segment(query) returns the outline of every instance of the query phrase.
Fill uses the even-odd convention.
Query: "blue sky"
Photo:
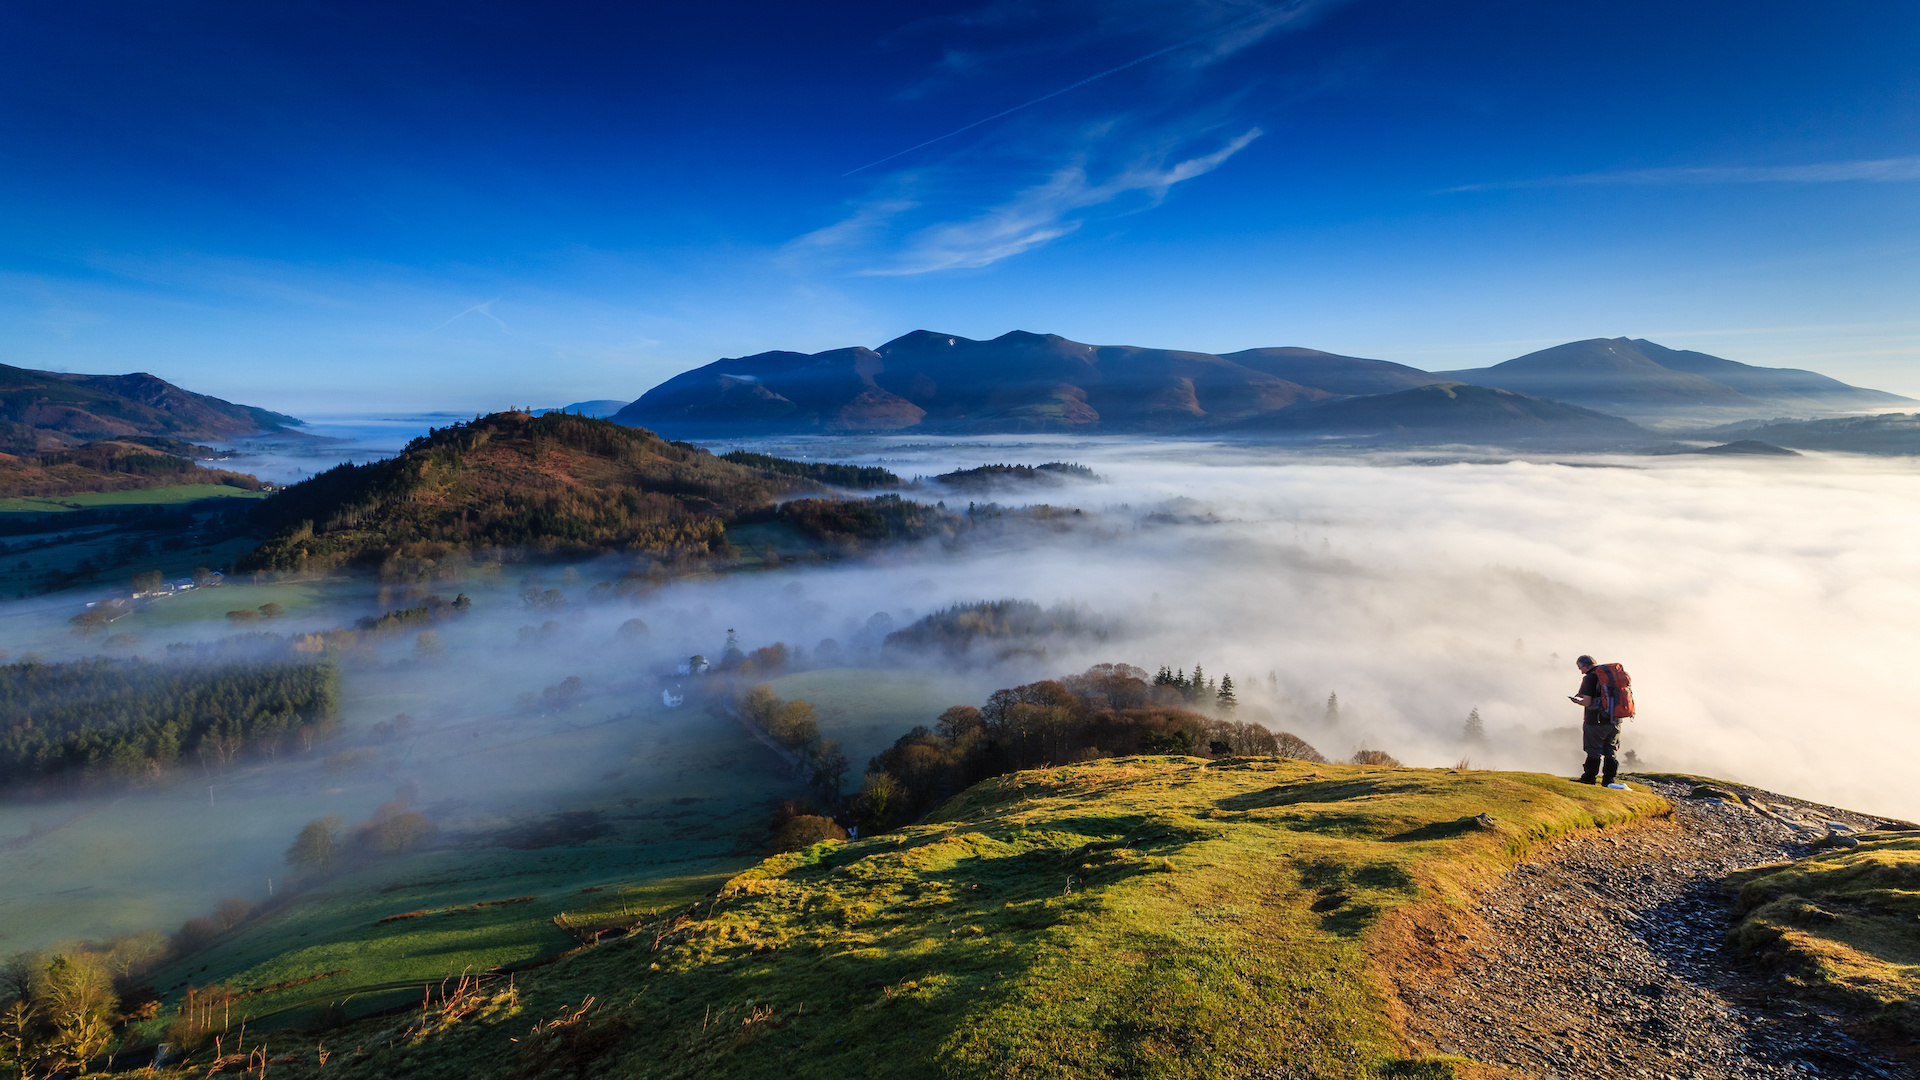
[[[1920,395],[1920,5],[1884,0],[1815,6],[1780,3],[1307,2],[992,0],[985,3],[782,5],[108,3],[14,5],[0,29],[0,360],[20,366],[155,373],[201,391],[299,413],[385,408],[475,409],[637,395],[672,373],[723,355],[870,344],[922,327],[980,337],[1020,328],[1094,341],[1223,351],[1289,343],[1440,368],[1483,365],[1566,339],[1626,334]]]

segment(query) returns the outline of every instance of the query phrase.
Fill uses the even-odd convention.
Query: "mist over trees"
[[[1044,654],[1045,639],[1060,636],[1105,640],[1114,630],[1105,618],[1071,605],[1044,607],[1031,600],[1008,599],[954,605],[924,617],[905,628],[887,634],[883,642],[886,648],[939,652],[958,658],[977,648],[999,660],[1023,653]]]
[[[976,490],[1004,484],[1059,484],[1067,480],[1096,481],[1100,479],[1092,469],[1078,464],[1063,462],[1050,462],[1034,466],[1019,464],[992,464],[953,471],[935,476],[934,480],[942,485],[963,490]]]
[[[828,803],[839,801],[841,784],[850,764],[836,741],[822,738],[819,732],[817,712],[811,703],[798,699],[782,700],[765,683],[749,687],[733,704],[743,718],[770,737],[789,754],[808,780]]]
[[[1207,753],[1215,756],[1280,754],[1312,761],[1326,760],[1296,735],[1274,733],[1262,725],[1202,714],[1188,706],[1203,700],[1211,707],[1220,692],[1196,666],[1194,676],[1176,675],[1164,668],[1155,677],[1131,665],[1102,663],[1079,674],[995,691],[981,707],[957,706],[945,710],[932,728],[917,726],[871,760],[854,812],[869,828],[885,828],[918,818],[937,804],[982,779],[1024,769],[1142,753]]]
[[[206,666],[95,658],[59,664],[26,663],[0,666],[0,783],[74,773],[123,777],[157,774],[187,758],[195,758],[209,767],[220,767],[252,748],[277,748],[282,741],[298,740],[304,746],[334,730],[340,694],[337,669],[330,663],[235,662]]]

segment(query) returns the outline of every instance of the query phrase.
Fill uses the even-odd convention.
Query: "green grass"
[[[0,513],[62,513],[76,510],[110,506],[159,505],[177,505],[217,498],[263,499],[268,494],[217,484],[196,484],[146,489],[53,496],[0,499]]]
[[[855,781],[870,757],[891,746],[896,739],[917,724],[931,727],[942,711],[952,705],[978,703],[993,689],[949,674],[862,668],[828,668],[785,676],[769,681],[770,688],[783,699],[802,698],[816,707],[822,737],[839,740],[853,767]]]
[[[221,620],[229,610],[255,609],[269,602],[280,604],[284,610],[283,619],[302,615],[344,594],[357,596],[358,584],[311,580],[255,584],[236,581],[213,588],[204,588],[156,599],[112,625],[115,632],[148,630],[207,620]],[[235,632],[256,631],[285,632],[284,625],[273,620],[236,625]]]
[[[1786,971],[1787,978],[1804,989],[1834,997],[1867,1011],[1878,1024],[1907,1037],[1920,1035],[1920,831],[1863,833],[1859,847],[1828,850],[1791,863],[1754,868],[1731,875],[1727,884],[1738,891],[1738,921],[1730,939]]]
[[[608,844],[526,851],[495,849],[432,852],[387,862],[324,883],[285,908],[258,919],[206,950],[154,973],[156,988],[175,1002],[187,984],[220,984],[240,992],[255,991],[233,1017],[258,1031],[288,1027],[308,1020],[315,1006],[335,1001],[355,1016],[420,998],[422,985],[497,968],[523,965],[575,948],[577,941],[553,921],[564,913],[570,921],[595,922],[677,906],[710,891],[756,859],[749,857],[660,861],[661,851],[654,845]],[[330,977],[273,992],[257,993],[260,988],[325,974]],[[388,917],[424,910],[431,914],[382,923]],[[146,1025],[150,1035],[163,1030],[168,1016]],[[528,896],[530,901],[502,905],[486,903]]]
[[[640,932],[526,974],[486,1012],[409,1031],[420,1015],[368,1021],[325,1037],[336,1053],[323,1072],[358,1077],[504,1077],[564,1075],[727,1078],[970,1077],[1452,1076],[1451,1062],[1400,1057],[1375,965],[1392,962],[1389,916],[1416,905],[1455,905],[1543,838],[1666,811],[1666,801],[1644,792],[1617,792],[1535,774],[1317,766],[1274,758],[1220,762],[1149,756],[997,777],[968,790],[919,825],[852,843],[829,842],[768,860],[728,881],[716,894],[644,926]],[[286,1076],[318,1075],[313,1041],[279,1043]]]

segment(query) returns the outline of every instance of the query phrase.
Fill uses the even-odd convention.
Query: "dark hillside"
[[[574,415],[505,412],[430,432],[390,459],[363,465],[345,464],[274,495],[257,510],[255,520],[271,537],[242,561],[242,570],[319,570],[350,564],[378,564],[397,557],[432,560],[473,548],[530,548],[559,554],[623,550],[667,557],[713,554],[726,549],[724,522],[742,511],[770,508],[775,493],[811,485],[726,461],[688,444],[668,442],[647,431]]]
[[[1886,455],[1920,455],[1920,413],[1882,413],[1873,415],[1830,418],[1810,421],[1785,419],[1729,425],[1698,432],[1701,437],[1739,437],[1792,448]]]
[[[1808,371],[1759,367],[1627,337],[1570,342],[1482,369],[1445,372],[1297,347],[1257,348],[1226,354],[1076,342],[1058,335],[1015,331],[984,341],[921,329],[874,348],[854,347],[812,354],[778,351],[716,362],[668,379],[616,414],[614,419],[684,437],[891,431],[1149,433],[1211,430],[1345,396],[1378,396],[1451,381],[1490,387],[1635,418],[1711,422],[1765,415],[1828,414],[1899,405],[1907,398],[1855,387]]]
[[[261,486],[254,476],[205,468],[181,456],[128,441],[100,441],[78,448],[18,456],[0,453],[0,497],[54,496],[199,484],[217,484],[257,491]]]
[[[1692,351],[1670,349],[1643,339],[1614,338],[1569,342],[1484,368],[1437,373],[1445,378],[1564,401],[1632,417],[1687,416],[1718,417],[1779,415],[1783,412],[1824,413],[1888,407],[1910,400],[1892,394],[1855,387],[1809,371],[1758,367]]]
[[[1381,395],[1348,399],[1257,417],[1228,428],[1233,431],[1272,434],[1300,434],[1394,438],[1525,438],[1534,436],[1631,437],[1645,433],[1630,421],[1577,406],[1503,390],[1457,383],[1442,383]]]
[[[1123,346],[1093,346],[1054,335],[1015,331],[987,341],[917,330],[874,349],[860,347],[817,353],[773,352],[722,360],[669,379],[617,414],[615,420],[687,436],[773,432],[936,431],[1160,431],[1181,429],[1200,421],[1244,416],[1332,396],[1210,354]]]
[[[1392,392],[1448,380],[1434,373],[1392,362],[1346,356],[1300,347],[1253,348],[1223,355],[1223,359],[1296,383],[1343,395],[1370,395]]]
[[[296,418],[187,391],[145,373],[115,376],[57,373],[0,365],[0,448],[15,453],[74,446],[90,441],[138,436],[163,436],[183,439],[216,440],[230,439],[301,424]]]

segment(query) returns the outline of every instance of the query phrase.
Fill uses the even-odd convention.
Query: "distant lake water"
[[[413,439],[427,434],[429,430],[473,419],[469,414],[442,412],[423,413],[383,412],[353,414],[307,415],[307,423],[288,436],[251,438],[220,446],[242,451],[244,456],[217,465],[252,474],[263,480],[284,484],[297,482],[346,462],[362,463],[394,456]]]

